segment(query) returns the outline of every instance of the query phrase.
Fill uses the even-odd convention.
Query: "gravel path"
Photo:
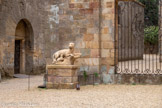
[[[162,108],[162,85],[109,85],[87,86],[82,86],[80,91],[72,90],[56,90],[38,89],[37,86],[42,84],[42,76],[33,76],[31,79],[31,89],[29,92],[27,88],[28,88],[27,84],[28,80],[26,79],[12,79],[4,81],[0,83],[0,108]]]

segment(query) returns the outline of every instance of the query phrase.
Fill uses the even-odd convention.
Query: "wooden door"
[[[15,40],[15,49],[14,62],[14,72],[15,74],[19,74],[20,72],[20,40]]]

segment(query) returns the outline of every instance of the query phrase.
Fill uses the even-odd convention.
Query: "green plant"
[[[132,85],[136,85],[135,81],[133,84],[132,82]]]
[[[94,73],[95,77],[98,77],[100,75],[96,72]]]
[[[144,38],[145,45],[146,44],[150,44],[154,45],[158,43],[158,33],[159,27],[157,26],[150,26],[144,29],[144,35],[145,33]]]
[[[86,80],[88,76],[86,71],[83,72],[84,80]]]
[[[159,0],[137,0],[146,6],[145,7],[144,9],[145,11],[144,10],[145,16],[144,14],[145,18],[145,25],[149,26],[152,25],[158,25],[158,14],[159,10],[158,12],[159,8]]]

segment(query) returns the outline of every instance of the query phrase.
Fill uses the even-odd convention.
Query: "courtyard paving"
[[[108,85],[86,86],[82,86],[80,91],[74,90],[63,90],[41,89],[37,88],[37,86],[42,84],[43,80],[41,75],[37,76],[32,76],[31,79],[31,87],[29,92],[28,89],[28,79],[26,78],[18,78],[14,79],[6,80],[0,83],[0,108],[162,108],[162,85]]]

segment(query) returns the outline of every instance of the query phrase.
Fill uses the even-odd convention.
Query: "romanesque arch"
[[[21,73],[22,74],[27,74],[32,73],[33,69],[33,54],[34,44],[34,40],[33,29],[31,23],[26,19],[21,19],[18,23],[16,28],[15,35],[15,43],[14,60],[14,73],[17,74]]]

